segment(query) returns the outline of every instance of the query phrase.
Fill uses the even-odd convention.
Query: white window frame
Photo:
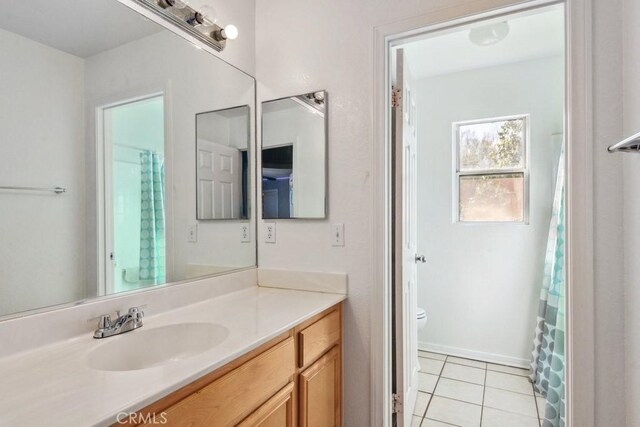
[[[452,123],[453,147],[453,198],[452,196],[453,207],[452,211],[454,223],[466,225],[499,224],[529,225],[529,209],[530,203],[529,184],[530,166],[529,168],[530,114],[518,114],[520,115],[503,116],[465,121],[460,121]],[[460,147],[459,130],[460,126],[506,121],[510,120],[524,120],[524,148],[523,152],[524,158],[523,166],[519,168],[501,169],[489,169],[460,172]],[[460,179],[464,176],[473,176],[494,175],[517,174],[522,173],[524,178],[523,187],[523,221],[464,221],[460,219]]]

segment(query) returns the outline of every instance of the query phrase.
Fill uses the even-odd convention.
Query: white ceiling
[[[46,45],[82,58],[86,58],[96,54],[161,31],[162,27],[148,20],[132,10],[114,0],[1,0],[0,5],[0,28],[23,36]]]
[[[487,21],[456,29],[445,34],[441,33],[401,46],[405,51],[407,62],[414,79],[419,79],[473,69],[481,68],[564,54],[564,17],[562,8],[557,5],[542,9],[500,19],[499,21],[507,20],[510,27],[509,33],[505,39],[492,46],[477,46],[469,40],[469,28],[487,25]]]

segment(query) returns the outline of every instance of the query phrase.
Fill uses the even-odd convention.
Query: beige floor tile
[[[416,402],[414,407],[413,414],[418,416],[423,417],[426,411],[429,401],[432,395],[427,393],[422,392],[418,392]]]
[[[476,427],[480,426],[481,410],[481,406],[475,405],[438,396],[433,396],[432,400],[427,411],[427,417],[434,420],[448,423],[464,427]]]
[[[536,403],[533,395],[528,396],[524,394],[488,387],[486,386],[484,398],[484,406],[531,417],[537,417]]]
[[[524,369],[513,367],[502,365],[488,363],[487,368],[488,370],[500,372],[523,376],[528,376],[530,372],[526,369]]]
[[[412,418],[411,425],[411,427],[421,427],[422,418],[414,415]]]
[[[522,393],[524,394],[533,395],[533,388],[527,377],[492,371],[487,371],[486,378],[486,386],[506,390]]]
[[[482,427],[538,427],[538,419],[517,414],[511,413],[488,407],[484,407],[482,415]]]
[[[469,359],[462,358],[450,356],[448,357],[447,358],[447,362],[455,363],[457,364],[474,367],[482,369],[486,369],[487,363]]]
[[[420,371],[436,375],[440,375],[443,366],[445,362],[438,360],[419,357]]]
[[[434,394],[435,395],[449,398],[475,404],[482,405],[484,388],[482,385],[478,385],[446,378],[440,378],[436,387]]]
[[[422,426],[420,427],[449,427],[454,426],[453,424],[445,423],[438,421],[425,418],[422,422]]]
[[[441,376],[452,379],[469,382],[477,384],[484,384],[485,376],[485,370],[480,369],[456,364],[449,363],[447,362],[444,367]]]
[[[447,356],[442,354],[424,351],[419,350],[418,353],[419,357],[423,357],[438,360],[445,361]]]
[[[428,374],[423,372],[418,372],[418,390],[424,392],[429,393],[433,393],[438,377],[437,375]]]

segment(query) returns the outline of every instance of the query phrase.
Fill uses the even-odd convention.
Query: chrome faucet
[[[99,317],[98,329],[94,333],[94,338],[98,339],[110,337],[134,330],[143,326],[142,318],[144,317],[144,312],[140,309],[147,306],[131,307],[127,313],[121,316],[119,311],[116,312],[117,318],[112,321],[110,315],[103,315]]]

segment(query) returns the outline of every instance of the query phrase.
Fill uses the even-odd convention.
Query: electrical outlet
[[[340,223],[336,224],[332,224],[331,236],[332,240],[332,246],[338,247],[342,247],[345,246],[344,237],[344,224]]]
[[[276,243],[276,224],[274,223],[265,223],[265,243]]]
[[[197,224],[196,224],[189,226],[188,235],[188,241],[192,243],[196,243],[198,241],[197,232]]]
[[[248,224],[242,224],[241,227],[241,243],[250,243],[250,238],[251,234],[250,232],[250,228]]]

